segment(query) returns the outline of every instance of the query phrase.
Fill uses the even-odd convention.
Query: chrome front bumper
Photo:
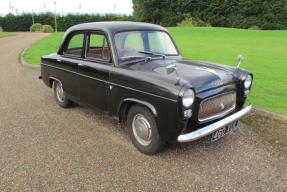
[[[180,135],[178,137],[178,142],[188,142],[197,140],[210,134],[231,123],[239,119],[251,111],[252,107],[251,105],[250,105],[235,113],[221,120],[207,126],[199,129],[195,131],[186,134]]]

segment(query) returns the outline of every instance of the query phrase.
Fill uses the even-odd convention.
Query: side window
[[[89,39],[88,44],[86,57],[92,59],[108,61],[110,61],[110,49],[109,49],[106,37],[102,34],[92,33],[89,35]]]
[[[79,57],[81,57],[82,52],[83,48],[84,34],[82,33],[75,33],[70,39],[67,45],[65,50],[64,51],[64,55],[69,55]]]

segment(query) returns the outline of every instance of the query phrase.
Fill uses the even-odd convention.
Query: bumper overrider
[[[188,142],[197,140],[203,137],[207,136],[225,126],[239,119],[251,111],[252,107],[251,105],[250,105],[235,113],[225,118],[207,126],[199,129],[195,131],[186,134],[180,135],[178,137],[178,142]]]

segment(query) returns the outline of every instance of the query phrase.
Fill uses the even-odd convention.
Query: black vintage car
[[[100,109],[122,122],[127,122],[128,132],[133,143],[142,153],[153,154],[163,149],[166,143],[179,142],[190,142],[205,137],[216,140],[229,132],[236,126],[239,119],[251,110],[251,106],[243,106],[251,88],[253,75],[249,72],[238,67],[230,67],[223,65],[206,62],[183,59],[173,40],[165,28],[157,25],[135,22],[97,22],[81,24],[71,27],[66,32],[62,43],[57,53],[42,57],[41,76],[45,84],[53,89],[56,101],[61,107],[66,108],[74,102]]]

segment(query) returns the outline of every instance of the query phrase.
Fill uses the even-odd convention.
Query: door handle
[[[78,66],[84,66],[84,64],[80,63],[78,63]]]

